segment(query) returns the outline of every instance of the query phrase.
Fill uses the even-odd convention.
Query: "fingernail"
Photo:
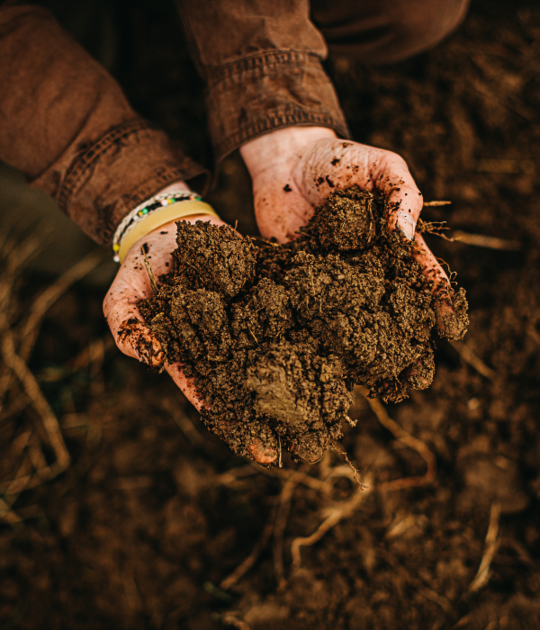
[[[399,214],[397,220],[397,226],[399,229],[408,240],[413,240],[415,231],[415,224],[413,220],[410,215],[406,214]]]

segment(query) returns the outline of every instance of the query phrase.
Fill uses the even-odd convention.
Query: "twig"
[[[386,410],[378,399],[372,399],[367,397],[367,391],[363,388],[357,388],[365,398],[381,424],[394,435],[396,439],[408,447],[416,451],[424,460],[427,467],[424,477],[411,477],[399,479],[383,483],[379,485],[379,489],[384,490],[396,490],[420,486],[425,486],[433,484],[436,478],[437,468],[437,464],[435,456],[425,443],[406,432],[398,423],[391,419]]]
[[[470,593],[476,592],[486,585],[490,577],[490,569],[492,561],[499,545],[498,540],[499,526],[501,511],[501,507],[500,503],[496,502],[492,504],[490,511],[490,520],[488,529],[485,540],[484,553],[479,568],[475,577],[468,589]]]
[[[435,200],[437,201],[424,202],[423,205],[425,207],[436,207],[450,205],[452,204],[452,201],[448,201],[444,200],[439,201]]]
[[[463,342],[454,341],[450,343],[456,350],[464,361],[467,363],[483,376],[491,381],[496,375],[496,371],[490,368]]]

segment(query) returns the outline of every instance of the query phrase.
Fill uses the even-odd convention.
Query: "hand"
[[[355,184],[364,190],[386,196],[390,207],[389,228],[399,230],[404,237],[415,242],[415,258],[434,285],[435,309],[439,331],[450,338],[460,338],[464,333],[455,314],[452,299],[453,293],[448,277],[420,234],[415,234],[416,224],[423,206],[423,198],[413,179],[403,158],[392,152],[346,140],[338,139],[332,130],[318,127],[291,127],[267,134],[244,144],[240,150],[252,178],[256,218],[262,236],[266,238],[274,237],[281,243],[294,238],[296,232],[310,220],[316,206],[321,205],[330,193],[338,189],[345,189]]]
[[[165,369],[190,402],[200,411],[204,408],[204,402],[198,395],[192,379],[186,378],[179,363],[167,363],[163,348],[144,321],[137,306],[140,301],[151,296],[151,286],[141,250],[142,245],[147,245],[147,257],[153,273],[156,278],[171,271],[173,262],[171,253],[176,247],[176,222],[172,221],[148,234],[133,245],[126,256],[105,298],[103,306],[105,316],[118,347],[123,353],[156,368],[165,362]],[[255,438],[249,448],[255,460],[264,464],[273,462],[278,455],[274,452],[268,452],[263,449],[260,441]],[[223,222],[209,215],[197,215],[183,219],[192,223],[199,220],[207,221],[215,225],[223,225]]]

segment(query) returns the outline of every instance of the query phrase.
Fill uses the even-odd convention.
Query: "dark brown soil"
[[[435,372],[432,332],[437,323],[432,287],[412,257],[414,245],[387,229],[387,205],[355,187],[331,194],[293,244],[281,246],[245,238],[227,226],[179,222],[174,272],[165,278],[155,295],[138,306],[165,349],[167,362],[181,362],[207,406],[201,414],[207,427],[227,441],[236,454],[249,456],[254,439],[260,440],[264,451],[290,451],[294,459],[314,463],[342,436],[342,426],[353,399],[351,392],[355,384],[367,386],[371,395],[396,403],[407,397],[410,388],[421,390],[430,386]],[[468,324],[464,291],[460,288],[455,297],[460,339]]]

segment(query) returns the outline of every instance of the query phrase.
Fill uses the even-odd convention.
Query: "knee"
[[[381,46],[379,59],[373,60],[382,63],[400,61],[421,52],[428,50],[433,47],[454,31],[462,22],[465,18],[470,0],[415,0],[411,2],[402,2],[400,8],[388,28],[386,46]]]
[[[464,20],[470,0],[311,0],[313,20],[324,36],[330,47],[340,53],[352,56],[368,63],[389,63],[402,60],[415,54],[431,48],[453,31]]]

